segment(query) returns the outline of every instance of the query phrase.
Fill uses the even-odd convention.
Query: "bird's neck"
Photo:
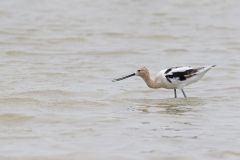
[[[161,88],[160,84],[156,82],[156,80],[151,79],[150,75],[146,75],[148,76],[144,76],[142,77],[145,82],[149,88],[158,89],[156,88]]]

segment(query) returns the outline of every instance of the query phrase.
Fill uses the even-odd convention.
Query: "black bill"
[[[137,75],[134,73],[129,75],[128,75],[121,78],[111,80],[113,81],[111,82],[114,82],[126,79],[127,78]]]

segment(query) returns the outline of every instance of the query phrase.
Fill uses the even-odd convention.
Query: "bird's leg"
[[[174,97],[177,98],[177,93],[175,88],[174,91]]]
[[[187,98],[187,97],[183,89],[181,89],[182,92],[185,98]]]

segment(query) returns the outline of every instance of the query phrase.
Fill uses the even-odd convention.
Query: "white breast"
[[[176,84],[170,83],[166,78],[164,74],[165,73],[167,69],[163,69],[165,70],[161,70],[161,71],[157,73],[156,78],[157,79],[155,79],[157,83],[158,83],[163,87],[161,88],[172,89],[177,88]]]

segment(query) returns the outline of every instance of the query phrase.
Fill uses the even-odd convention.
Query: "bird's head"
[[[146,67],[142,67],[137,70],[136,75],[141,77],[144,78],[149,76],[149,71]]]

